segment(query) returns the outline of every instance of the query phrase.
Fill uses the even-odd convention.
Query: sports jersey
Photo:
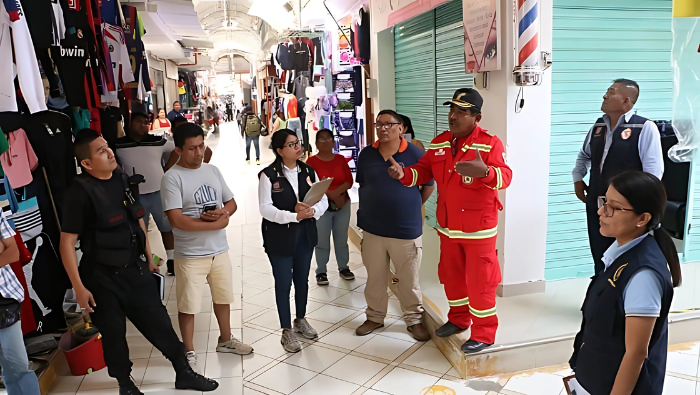
[[[102,19],[105,23],[118,26],[121,25],[119,12],[117,0],[102,0],[101,3],[100,11]]]
[[[134,76],[129,57],[129,55],[124,36],[123,28],[106,23],[102,24],[106,44],[110,55],[113,74],[117,86],[121,86],[121,83],[129,83],[134,81]],[[104,103],[118,102],[117,91],[101,95],[101,101]]]
[[[57,66],[62,84],[65,92],[66,98],[70,106],[84,108],[88,108],[84,86],[85,82],[86,72],[89,68],[88,59],[88,45],[86,39],[80,37],[76,34],[66,35],[59,48],[52,49],[53,59]]]
[[[145,99],[146,93],[150,91],[150,79],[148,75],[148,68],[144,45],[142,41],[142,37],[145,32],[143,29],[137,10],[133,6],[123,5],[122,8],[125,19],[125,37],[134,78],[134,82],[125,85],[124,94],[127,99],[132,100],[141,100]]]

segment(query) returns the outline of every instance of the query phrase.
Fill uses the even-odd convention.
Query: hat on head
[[[462,88],[455,91],[452,100],[443,103],[443,105],[455,105],[463,109],[473,109],[480,112],[483,105],[483,98],[476,89],[470,88]]]

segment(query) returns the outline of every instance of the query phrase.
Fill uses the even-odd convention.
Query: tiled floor
[[[289,354],[282,349],[270,265],[262,248],[257,201],[256,173],[261,167],[244,165],[240,136],[230,125],[224,125],[221,140],[209,138],[208,142],[216,148],[213,163],[220,167],[235,195],[239,208],[228,229],[230,253],[233,264],[236,302],[232,307],[232,325],[237,336],[254,347],[255,353],[249,356],[223,355],[214,352],[218,326],[211,311],[210,296],[203,301],[203,312],[196,317],[195,346],[199,355],[199,370],[222,383],[216,394],[237,395],[283,394],[306,395],[428,395],[559,395],[563,393],[562,377],[569,373],[563,366],[516,374],[463,381],[434,344],[416,342],[406,331],[398,300],[392,295],[384,328],[369,336],[357,337],[353,330],[364,321],[365,302],[363,292],[367,276],[358,250],[351,245],[351,267],[357,277],[354,281],[340,280],[334,258],[328,265],[330,286],[317,287],[314,280],[315,262],[312,262],[307,318],[320,335],[318,341],[305,341],[301,353]],[[174,373],[169,363],[130,325],[128,339],[134,364],[133,377],[143,392],[151,394],[178,394],[193,393],[173,390]],[[670,352],[666,394],[696,395],[700,344],[684,346]],[[105,369],[84,377],[70,377],[66,369],[62,369],[50,394],[112,395],[118,393],[115,380],[109,378]],[[174,278],[168,276],[165,303],[177,330]],[[270,150],[263,149],[263,162],[271,160]],[[264,139],[259,146],[267,147],[269,142]]]

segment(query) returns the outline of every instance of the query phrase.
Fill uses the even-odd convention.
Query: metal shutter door
[[[415,137],[427,147],[435,136],[436,124],[435,106],[436,101],[435,82],[436,77],[435,64],[435,24],[434,11],[430,11],[395,26],[395,76],[396,108],[397,112],[410,118],[415,132]],[[426,221],[429,226],[436,227],[436,201],[437,193],[434,193],[426,204]]]
[[[588,276],[593,274],[593,263],[590,254],[586,228],[585,207],[574,195],[571,173],[578,153],[591,126],[601,114],[600,108],[603,94],[615,78],[631,78],[640,84],[640,97],[635,107],[640,115],[652,119],[671,119],[673,79],[670,60],[672,42],[671,25],[671,0],[554,0],[553,21],[553,50],[555,62],[552,73],[552,102],[549,189],[549,205],[545,273],[546,280]]]

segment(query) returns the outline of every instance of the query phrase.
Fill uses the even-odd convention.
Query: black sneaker
[[[316,275],[316,280],[318,285],[328,285],[329,283],[328,278],[326,273],[321,273]]]
[[[175,275],[174,268],[174,260],[167,260],[167,264],[166,262],[167,268],[167,274],[171,276],[173,276]]]
[[[205,377],[191,369],[188,364],[187,367],[177,372],[176,375],[175,388],[178,389],[202,391],[206,392],[215,390],[219,387],[219,383],[216,381]]]
[[[350,281],[355,279],[355,275],[349,270],[351,269],[346,269],[339,272],[340,276],[345,280]]]
[[[137,387],[130,377],[128,379],[118,380],[119,384],[119,395],[144,395]]]

